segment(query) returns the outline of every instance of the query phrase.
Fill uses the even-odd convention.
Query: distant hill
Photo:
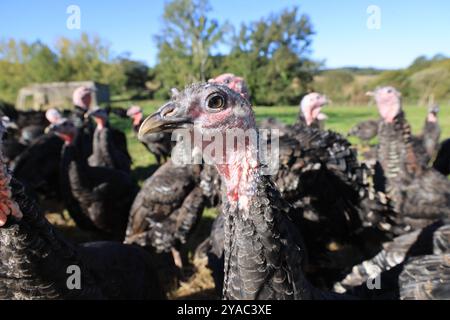
[[[403,97],[407,102],[425,105],[431,101],[441,102],[441,103],[450,101],[450,58],[442,55],[437,55],[429,59],[423,56],[419,57],[408,67],[404,69],[392,70],[385,70],[370,68],[347,67],[334,69],[325,69],[320,71],[314,78],[313,88],[318,91],[325,92],[334,102],[354,104],[367,103],[369,99],[364,95],[368,90],[372,90],[378,86],[390,85],[394,86],[402,92]]]
[[[347,72],[351,73],[355,75],[377,75],[385,71],[387,71],[386,69],[368,68],[353,67],[349,66],[350,67],[334,68],[327,68],[319,71],[319,75],[325,73],[333,71],[340,71]]]

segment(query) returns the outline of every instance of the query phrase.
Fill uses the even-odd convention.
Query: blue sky
[[[419,55],[431,56],[440,53],[450,55],[450,1],[443,0],[258,0],[211,0],[213,11],[212,15],[222,21],[228,20],[236,26],[243,22],[253,21],[269,14],[294,5],[300,6],[301,11],[309,15],[317,33],[314,38],[312,58],[325,61],[327,67],[356,66],[371,66],[385,68],[398,68],[407,66]],[[76,39],[82,31],[97,34],[111,43],[114,53],[130,52],[133,58],[141,60],[153,66],[156,58],[156,48],[152,37],[160,28],[165,0],[90,0],[23,0],[5,1],[1,0],[0,5],[0,38],[13,38],[31,41],[39,39],[52,46],[60,35]],[[73,3],[81,7],[81,30],[67,30],[66,25],[66,8]],[[381,10],[381,30],[369,30],[366,25],[368,17],[366,10],[369,5],[377,5]]]

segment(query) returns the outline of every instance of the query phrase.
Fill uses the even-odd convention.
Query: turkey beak
[[[138,138],[141,139],[147,134],[162,132],[170,132],[176,129],[181,128],[188,124],[191,124],[192,122],[185,114],[184,109],[173,103],[168,103],[162,107],[156,112],[146,118],[139,129]]]

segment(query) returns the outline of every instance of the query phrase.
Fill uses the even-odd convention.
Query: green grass
[[[378,114],[375,106],[349,106],[331,105],[322,110],[329,117],[326,121],[326,128],[344,134],[346,134],[352,126],[359,122],[364,120],[378,118]],[[137,140],[132,131],[130,122],[126,119],[121,119],[113,115],[111,119],[112,125],[126,132],[128,140],[129,151],[133,159],[133,169],[137,178],[141,181],[150,175],[154,169],[155,159]],[[275,117],[288,124],[292,124],[296,119],[298,112],[298,106],[283,106],[269,107],[261,106],[255,108],[257,122],[266,117]],[[413,132],[418,135],[421,131],[427,111],[426,107],[420,106],[406,105],[404,109],[408,120],[412,126]],[[145,101],[126,101],[116,102],[111,105],[114,107],[128,107],[133,104],[140,105],[143,109],[145,114],[148,115],[158,109],[165,101],[143,100]],[[441,138],[444,139],[450,137],[450,105],[441,106],[439,118],[442,131]],[[350,142],[354,144],[358,143],[358,139],[350,138]]]

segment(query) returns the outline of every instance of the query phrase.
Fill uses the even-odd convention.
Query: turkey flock
[[[226,300],[381,299],[450,299],[450,179],[450,139],[440,143],[441,133],[438,121],[439,106],[431,104],[421,135],[414,136],[403,111],[401,94],[394,87],[381,87],[370,93],[381,117],[356,124],[347,135],[359,137],[367,151],[359,155],[345,136],[326,129],[326,116],[321,112],[329,101],[325,95],[314,92],[303,97],[295,124],[287,125],[274,118],[267,118],[257,124],[249,91],[243,78],[230,74],[224,74],[205,83],[191,84],[181,91],[173,89],[171,99],[147,118],[139,106],[106,109],[91,105],[92,90],[82,86],[73,93],[73,108],[69,110],[21,111],[6,105],[1,106],[0,225],[0,299],[164,299],[201,268],[206,269],[214,281],[213,297]],[[253,130],[260,134],[258,142],[244,138],[241,148],[229,144],[223,146],[226,162],[215,153],[209,161],[183,162],[182,157],[200,158],[209,147],[204,141],[181,148],[180,130],[185,130],[191,139],[196,133],[215,134],[216,139],[224,138],[229,130]],[[126,135],[110,124],[110,115],[128,120],[130,131],[156,159],[155,168],[140,186],[133,173]],[[79,229],[94,236],[95,241],[79,243],[47,220],[46,213],[65,211]],[[218,214],[190,255],[185,254],[187,244],[202,225],[202,215],[206,209],[216,209]],[[269,175],[257,149],[263,139],[270,151],[277,151],[278,169]],[[377,145],[368,144],[375,136]]]

